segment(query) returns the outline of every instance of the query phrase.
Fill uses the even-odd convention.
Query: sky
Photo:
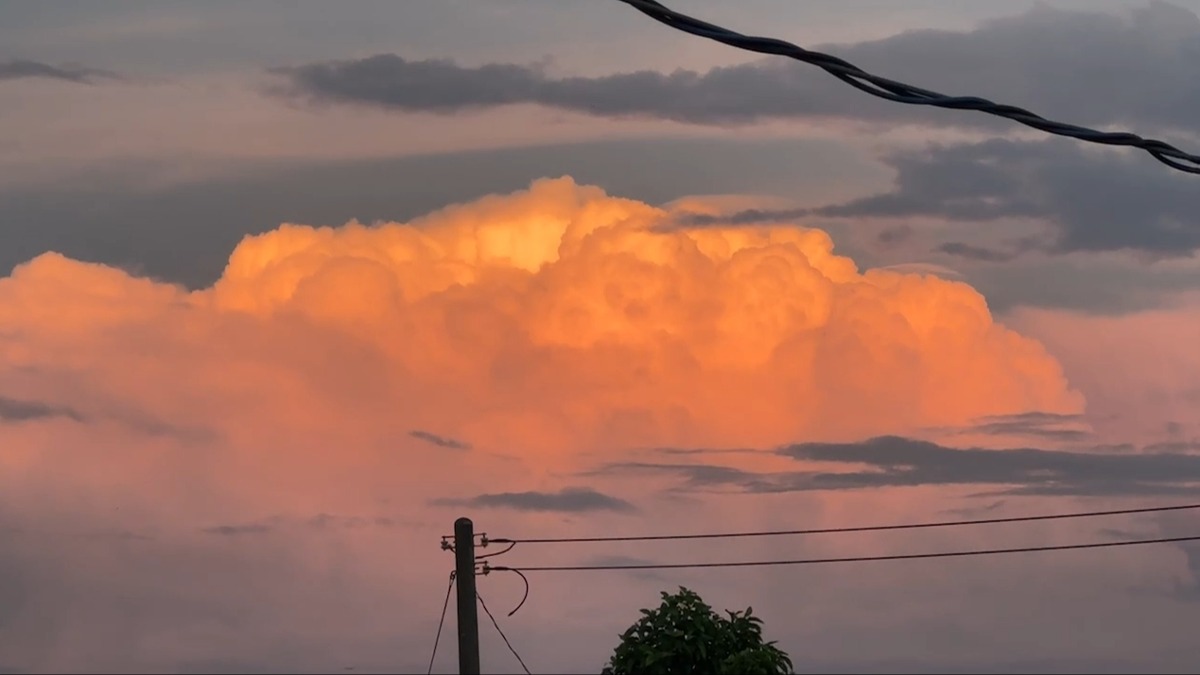
[[[0,672],[421,672],[428,667],[453,557],[439,546],[461,515],[491,538],[551,538],[850,527],[1190,504],[1200,482],[1200,181],[1135,150],[1095,147],[975,113],[909,107],[872,98],[805,64],[755,55],[671,30],[616,0],[142,2],[67,3],[0,1]],[[531,572],[528,601],[517,576],[497,571],[478,579],[482,597],[532,672],[599,672],[623,631],[665,592],[687,585],[718,610],[752,608],[801,672],[1196,672],[1194,627],[1200,618],[1200,545],[1187,543],[985,557],[735,569]],[[984,96],[1066,122],[1142,134],[1200,150],[1200,0],[746,0],[679,0],[673,7],[707,21],[824,50],[878,74],[947,93]],[[802,537],[602,544],[520,544],[492,562],[514,567],[782,560],[1072,544],[1200,535],[1195,510],[1101,518]],[[485,615],[480,620],[484,672],[522,672]],[[432,670],[457,673],[453,603]]]

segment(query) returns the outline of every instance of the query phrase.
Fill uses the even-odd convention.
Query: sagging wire
[[[500,627],[497,621],[488,608],[482,597],[477,590],[476,595],[480,605],[484,610],[510,651],[516,658],[520,664],[526,675],[531,675],[530,671],[521,657],[512,645]]]
[[[1135,515],[1200,509],[1200,503],[1161,506],[1032,515],[959,520],[914,522],[893,524],[780,530],[648,535],[631,535],[547,538],[492,538],[491,543],[534,544],[628,542],[738,538],[856,533],[987,525],[1094,518],[1121,515]]]
[[[506,615],[509,617],[513,616],[526,602],[530,594],[530,584],[528,579],[520,569],[506,566],[492,566],[486,560],[476,572],[481,576],[489,575],[493,571],[503,571],[515,573],[520,577],[524,585],[523,596],[517,606]]]
[[[788,57],[820,68],[847,84],[868,94],[894,102],[959,110],[971,110],[1009,119],[1047,133],[1104,145],[1134,147],[1145,151],[1167,166],[1188,173],[1200,175],[1200,155],[1187,153],[1161,140],[1147,139],[1131,132],[1104,132],[1072,124],[1053,121],[1019,107],[996,103],[977,96],[951,96],[871,74],[839,57],[808,50],[780,39],[744,35],[735,31],[696,19],[670,9],[655,0],[620,0],[656,20],[678,30],[752,52]]]

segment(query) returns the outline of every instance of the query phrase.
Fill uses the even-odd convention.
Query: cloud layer
[[[1138,123],[1193,130],[1200,97],[1190,66],[1200,55],[1200,18],[1184,8],[1158,1],[1121,16],[1040,6],[1015,17],[992,20],[969,32],[915,30],[877,41],[822,48],[877,74],[952,94],[974,94],[1036,110],[1045,115],[1087,125]],[[682,68],[670,73],[642,71],[595,77],[554,77],[537,68],[512,64],[459,65],[448,60],[411,60],[389,53],[359,59],[309,64],[280,71],[296,93],[325,100],[369,104],[410,111],[450,112],[519,103],[533,103],[609,117],[646,116],[699,124],[738,124],[766,118],[837,118],[869,121],[902,120],[969,126],[996,123],[984,115],[913,110],[905,106],[871,100],[813,67],[779,58],[697,72]]]
[[[669,213],[563,179],[538,181],[527,191],[446,209],[408,224],[314,228],[292,224],[242,241],[215,286],[193,292],[49,253],[20,266],[0,284],[0,327],[7,366],[22,369],[5,395],[14,400],[54,400],[40,412],[70,409],[85,417],[97,410],[140,429],[179,434],[221,418],[225,427],[251,422],[269,408],[300,425],[330,431],[393,409],[387,429],[442,448],[518,444],[524,453],[560,453],[564,444],[783,443],[799,439],[832,440],[935,426],[962,426],[981,416],[1029,413],[1078,414],[1083,402],[1042,347],[993,322],[983,298],[964,283],[882,270],[859,273],[851,260],[833,254],[830,238],[820,231],[791,226],[660,230]],[[267,375],[292,383],[275,397],[247,405]],[[326,402],[348,419],[301,412]],[[12,404],[10,413],[37,411]]]
[[[725,214],[685,214],[679,220],[686,225],[772,223],[813,217],[844,219],[853,222],[869,219],[895,220],[911,234],[909,223],[946,222],[977,224],[1033,222],[1044,226],[1043,234],[974,236],[980,243],[945,241],[936,250],[957,258],[986,263],[1006,262],[1031,251],[1055,254],[1133,251],[1159,258],[1191,256],[1200,245],[1200,196],[1193,176],[1165,170],[1156,163],[1118,151],[1089,151],[1076,142],[1057,139],[1030,141],[996,139],[980,142],[937,144],[894,152],[882,159],[895,173],[893,189],[844,202],[808,208],[744,210]],[[906,230],[884,230],[885,242]]]
[[[1131,448],[1089,448],[1085,451],[1056,451],[1028,447],[993,449],[947,447],[935,443],[893,436],[886,436],[853,443],[801,443],[778,448],[777,453],[805,464],[825,466],[828,470],[753,472],[722,464],[646,462],[614,463],[598,469],[599,474],[650,472],[663,472],[683,477],[682,489],[700,489],[728,486],[756,493],[931,486],[989,486],[993,494],[1075,496],[1192,495],[1200,482],[1200,456],[1161,448],[1147,448],[1139,454]]]
[[[81,66],[72,65],[66,66],[57,66],[37,61],[22,59],[15,59],[7,61],[0,61],[0,82],[7,80],[30,79],[50,79],[85,84],[93,83],[98,80],[114,78],[115,74],[109,71]]]
[[[767,504],[682,501],[639,477],[578,479],[585,467],[628,460],[633,447],[768,447],[796,443],[852,443],[866,435],[901,434],[1001,420],[1038,433],[1083,412],[1083,400],[1040,344],[994,322],[982,297],[967,284],[894,271],[860,272],[821,231],[798,226],[661,228],[674,214],[562,178],[447,208],[409,222],[327,228],[290,225],[242,241],[216,285],[193,291],[51,253],[36,257],[0,281],[0,430],[0,526],[12,535],[0,549],[0,595],[17,597],[0,616],[0,651],[16,669],[131,669],[360,668],[423,668],[427,608],[440,606],[445,560],[435,543],[464,507],[510,531],[613,531],[652,509],[664,528],[795,519],[870,520],[926,511],[929,502],[869,494],[848,503],[806,493],[772,516]],[[616,631],[643,589],[639,582],[603,597],[581,596],[565,618],[550,604],[531,605],[527,639],[540,641],[547,668],[601,660],[607,646],[593,637]],[[743,453],[730,472],[796,471],[798,460],[762,451]],[[886,461],[882,452],[865,458],[846,445],[848,462]],[[569,590],[550,580],[538,588],[547,598]],[[549,551],[537,559],[550,563],[572,559]],[[914,461],[906,445],[896,458]]]

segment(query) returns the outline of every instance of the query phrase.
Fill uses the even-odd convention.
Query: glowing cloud
[[[906,492],[904,496],[790,496],[786,510],[762,494],[746,502],[678,502],[656,497],[660,478],[588,476],[587,470],[636,456],[642,446],[763,448],[785,443],[847,440],[969,424],[979,418],[1027,413],[1078,414],[1083,402],[1042,346],[993,322],[983,297],[963,283],[896,271],[859,272],[820,231],[795,227],[669,229],[675,214],[563,179],[536,181],[528,190],[444,209],[411,223],[319,228],[291,225],[242,241],[214,286],[194,292],[50,253],[19,266],[0,282],[0,517],[16,548],[0,549],[0,567],[46,580],[35,594],[44,609],[22,613],[0,632],[0,651],[19,669],[58,671],[84,668],[170,670],[214,652],[258,658],[290,653],[308,665],[357,656],[363,634],[394,647],[397,634],[426,637],[423,610],[439,602],[446,558],[435,545],[450,519],[444,504],[487,512],[492,525],[529,532],[552,530],[586,514],[588,530],[623,527],[650,509],[674,528],[691,529],[700,510],[732,529],[800,513],[822,522],[876,521],[880,511],[922,519],[946,492]],[[768,451],[736,454],[739,471],[795,470],[795,462]],[[566,657],[604,648],[581,629],[579,643],[547,638]],[[532,613],[538,626],[562,626],[562,618]],[[635,590],[606,602],[633,605]]]
[[[447,208],[408,224],[314,228],[290,224],[240,243],[214,287],[193,293],[49,253],[21,266],[0,283],[0,328],[3,364],[69,372],[166,424],[220,426],[225,433],[254,435],[264,419],[365,444],[419,427],[481,445],[544,458],[574,451],[646,444],[769,445],[800,440],[845,439],[967,423],[978,417],[1028,412],[1077,413],[1083,400],[1068,387],[1058,363],[1037,344],[993,322],[983,297],[964,283],[879,269],[860,274],[851,260],[836,255],[825,232],[798,227],[664,229],[668,212],[563,179],[537,181],[526,191]],[[12,396],[49,395],[43,383],[28,375],[30,390],[0,392]],[[85,386],[57,404],[87,408]]]

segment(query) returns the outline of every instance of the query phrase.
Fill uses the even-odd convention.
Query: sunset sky
[[[982,114],[901,106],[866,96],[811,66],[755,55],[671,30],[616,0],[297,0],[64,3],[0,1],[0,672],[425,672],[454,558],[438,546],[463,514],[491,537],[546,538],[844,527],[1200,503],[1200,178],[1169,169],[1146,154],[1055,138]],[[1195,672],[1200,665],[1200,543],[984,557],[773,568],[530,573],[530,599],[510,618],[524,588],[513,574],[481,576],[478,589],[532,672],[599,672],[623,632],[662,591],[688,585],[719,610],[752,608],[801,672]],[[711,22],[828,51],[876,73],[936,90],[1017,104],[1056,120],[1154,136],[1200,152],[1200,0],[676,0],[668,5]],[[912,531],[714,541],[519,546],[494,562],[512,567],[736,561],[882,555],[1200,535],[1200,511]],[[480,614],[484,672],[522,672],[484,614]],[[433,671],[457,672],[453,602]]]

